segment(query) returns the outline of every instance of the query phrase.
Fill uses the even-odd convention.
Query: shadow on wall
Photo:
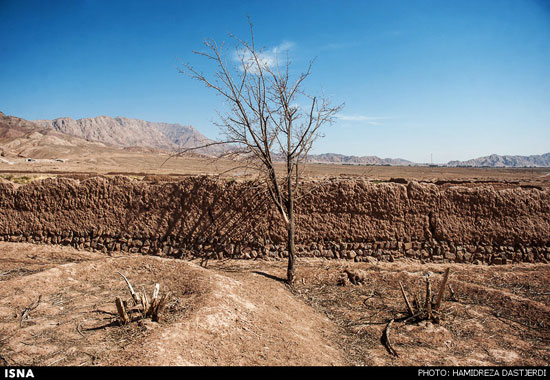
[[[262,185],[257,183],[247,183],[244,190],[242,185],[235,182],[215,182],[206,177],[200,177],[187,186],[180,183],[174,183],[167,186],[165,195],[167,200],[176,208],[166,208],[161,211],[159,219],[164,222],[158,223],[156,232],[161,241],[181,241],[188,250],[199,248],[203,256],[217,255],[220,251],[230,255],[236,254],[235,249],[241,248],[234,244],[245,240],[247,244],[258,248],[273,238],[281,238],[275,235],[271,235],[269,230],[263,228],[265,216],[271,214],[269,201],[266,197]],[[279,220],[275,219],[268,224],[279,223]]]

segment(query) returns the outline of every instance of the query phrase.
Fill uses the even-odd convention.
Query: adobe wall
[[[84,180],[57,178],[35,181],[20,187],[6,181],[0,182],[0,240],[72,245],[78,248],[108,252],[120,250],[137,253],[186,257],[193,256],[215,258],[285,257],[285,229],[271,205],[261,185],[212,179],[207,177],[190,177],[178,182],[148,182],[119,177],[112,178],[95,177]],[[299,255],[351,259],[356,261],[391,260],[405,257],[432,262],[483,262],[496,264],[516,262],[550,262],[550,190],[522,189],[495,190],[489,186],[473,188],[453,187],[442,190],[435,185],[411,182],[406,185],[391,183],[376,184],[361,180],[328,180],[305,182],[297,205],[297,246]]]

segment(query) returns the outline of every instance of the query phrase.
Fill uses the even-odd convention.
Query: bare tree
[[[333,107],[327,98],[307,95],[302,88],[303,83],[310,75],[313,61],[308,65],[306,72],[293,76],[291,69],[291,62],[286,51],[284,59],[280,59],[281,51],[276,50],[257,49],[254,38],[253,26],[249,19],[250,29],[250,41],[245,41],[231,35],[237,46],[228,55],[223,44],[219,45],[213,40],[205,40],[206,51],[193,52],[215,63],[212,76],[205,75],[187,63],[180,71],[213,89],[224,98],[226,110],[218,113],[220,120],[217,124],[225,139],[208,145],[229,144],[233,147],[225,152],[256,168],[265,183],[269,196],[285,223],[288,234],[287,244],[288,259],[287,282],[292,283],[295,278],[295,200],[301,177],[304,163],[313,144],[318,139],[321,126],[333,123],[335,114],[340,111],[342,105]],[[276,161],[283,161],[286,167],[282,174],[277,171],[275,165]]]

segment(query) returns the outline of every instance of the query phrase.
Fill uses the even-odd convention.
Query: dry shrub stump
[[[119,320],[122,325],[132,322],[132,321],[150,317],[152,321],[157,322],[161,321],[161,316],[170,296],[170,292],[166,293],[159,297],[160,289],[160,285],[156,282],[150,302],[145,291],[142,293],[134,291],[134,290],[130,282],[122,273],[118,272],[120,276],[122,276],[126,283],[134,304],[132,308],[128,308],[127,302],[118,297],[116,298],[115,302],[117,309]]]

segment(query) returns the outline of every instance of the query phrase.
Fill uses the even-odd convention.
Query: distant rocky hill
[[[362,165],[381,165],[400,166],[417,165],[416,163],[406,160],[398,158],[397,159],[387,158],[382,159],[376,156],[349,156],[341,154],[331,153],[324,153],[326,154],[310,155],[308,157],[308,161],[312,163],[328,163],[339,164]]]
[[[179,124],[152,122],[122,117],[99,116],[94,118],[73,119],[68,117],[59,118],[52,120],[35,120],[36,124],[46,128],[50,128],[62,133],[82,138],[89,141],[96,141],[106,144],[119,147],[142,147],[174,151],[178,151],[207,144],[212,142],[192,126],[183,126]],[[216,153],[218,148],[211,147],[197,150],[196,153]]]
[[[105,145],[98,142],[90,142],[78,137],[61,133],[54,130],[14,116],[7,116],[0,111],[0,155],[8,157],[31,157],[35,158],[50,157],[57,157],[62,156],[68,152],[77,151],[82,152],[86,150],[95,149]]]
[[[512,155],[504,155],[502,156],[494,154],[487,156],[464,161],[451,161],[447,163],[447,166],[451,166],[455,167],[460,166],[483,167],[550,167],[550,153],[545,153],[547,154],[526,156]]]

